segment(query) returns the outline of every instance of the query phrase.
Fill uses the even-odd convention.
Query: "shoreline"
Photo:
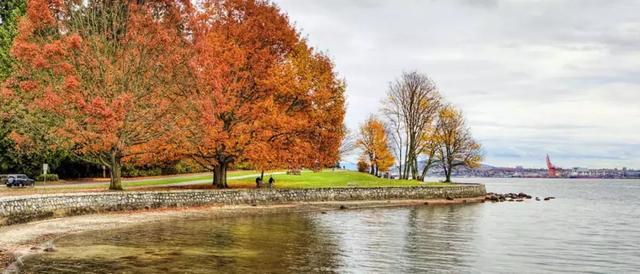
[[[294,213],[317,212],[393,207],[414,206],[449,205],[484,202],[485,196],[479,197],[447,199],[397,200],[381,200],[310,202],[264,205],[221,205],[177,208],[168,208],[111,212],[58,218],[0,227],[0,270],[4,273],[12,273],[18,268],[17,264],[24,258],[42,253],[48,248],[52,248],[52,242],[61,237],[79,233],[113,229],[143,224],[163,222],[179,219],[184,220],[190,220],[206,218],[223,218],[247,216],[256,216],[283,213]]]

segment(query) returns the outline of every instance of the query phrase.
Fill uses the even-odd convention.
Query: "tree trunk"
[[[402,170],[402,154],[400,151],[400,156],[398,162],[399,163],[398,168],[398,178],[401,179],[402,179],[403,175]]]
[[[407,140],[407,141],[405,144],[405,155],[404,166],[403,170],[402,179],[408,179],[408,170],[407,166],[409,161],[410,155],[409,144],[409,140]],[[408,131],[406,134],[408,135]]]
[[[223,169],[222,165],[217,165],[219,166],[215,166],[213,172],[213,185],[219,188],[223,188],[225,187],[223,179]]]
[[[227,164],[224,164],[223,167],[223,177],[222,177],[224,188],[228,188],[227,179],[227,172],[228,168]]]
[[[263,180],[264,178],[264,170],[261,170],[260,180],[263,181],[265,180]]]
[[[445,174],[446,178],[445,182],[449,183],[450,182],[451,182],[452,169],[453,163],[448,160],[447,161],[445,164],[446,168],[445,169]]]
[[[421,176],[421,180],[424,181],[432,164],[432,158],[429,158],[425,164],[425,168],[424,166]]]
[[[111,156],[111,164],[110,173],[111,179],[109,189],[112,190],[119,190],[117,191],[123,190],[121,179],[122,159],[114,152]]]
[[[418,173],[418,162],[417,157],[415,157],[413,163],[413,171],[412,171],[414,175],[414,180],[420,180]]]

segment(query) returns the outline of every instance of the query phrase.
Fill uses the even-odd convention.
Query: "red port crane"
[[[547,153],[546,157],[546,161],[548,169],[548,177],[557,177],[557,173],[558,167],[557,167],[551,163],[549,155]]]

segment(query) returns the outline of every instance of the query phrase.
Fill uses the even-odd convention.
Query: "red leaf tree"
[[[188,86],[181,82],[188,70],[186,54],[188,50],[184,25],[191,8],[190,1],[171,0],[141,1],[116,0],[68,1],[32,0],[28,3],[27,17],[19,24],[19,33],[12,50],[20,64],[9,84],[23,104],[33,106],[39,112],[46,113],[54,117],[50,133],[65,137],[69,146],[87,160],[107,166],[111,171],[110,189],[121,190],[121,167],[124,161],[148,161],[169,155],[152,154],[159,148],[166,148],[180,122],[181,116],[177,114]]]
[[[194,55],[191,64],[196,86],[192,97],[187,129],[183,140],[188,152],[197,162],[213,171],[213,183],[219,187],[226,187],[226,171],[232,163],[248,163],[259,169],[269,169],[287,167],[320,167],[335,163],[343,133],[344,103],[344,84],[336,78],[332,63],[325,55],[314,53],[291,25],[285,15],[274,5],[264,1],[228,0],[211,0],[204,3],[200,13],[193,22],[194,38]]]

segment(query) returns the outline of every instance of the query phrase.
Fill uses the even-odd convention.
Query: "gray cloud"
[[[445,97],[462,108],[475,135],[484,145],[488,164],[544,166],[544,154],[550,153],[560,166],[617,167],[640,167],[640,19],[640,2],[631,0],[602,1],[598,0],[435,0],[429,1],[407,0],[392,1],[296,0],[275,0],[314,46],[328,53],[334,60],[340,74],[347,79],[349,107],[346,121],[349,127],[356,128],[369,114],[376,112],[390,82],[404,71],[416,69],[428,74],[435,80]]]

